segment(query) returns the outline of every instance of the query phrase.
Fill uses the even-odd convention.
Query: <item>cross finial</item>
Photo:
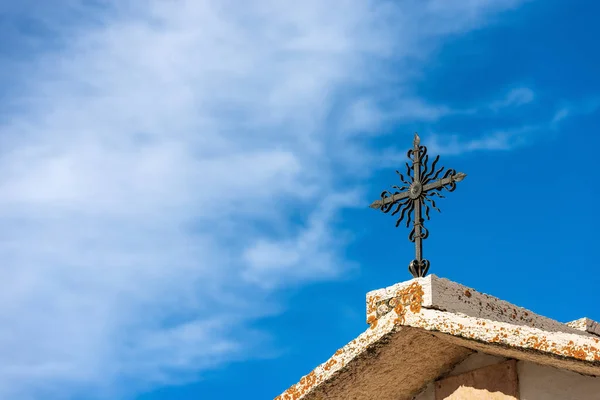
[[[413,141],[413,145],[416,149],[419,146],[420,142],[420,138],[417,133],[415,133]]]
[[[394,209],[391,214],[396,216],[400,211],[400,216],[396,222],[396,228],[406,215],[407,219],[406,226],[408,227],[411,221],[411,216],[414,212],[413,227],[409,235],[409,240],[415,243],[416,258],[409,265],[409,270],[414,278],[426,276],[430,265],[429,261],[422,257],[422,240],[427,238],[430,232],[425,228],[422,216],[422,207],[425,206],[425,217],[429,220],[429,204],[438,211],[433,196],[444,198],[440,193],[444,188],[451,193],[456,187],[456,182],[462,181],[467,175],[461,172],[457,173],[454,169],[448,169],[441,175],[445,168],[441,167],[436,171],[436,165],[439,159],[439,155],[434,159],[430,170],[428,164],[429,158],[426,147],[420,145],[420,138],[416,132],[413,141],[413,148],[408,151],[407,156],[412,162],[412,166],[406,163],[406,179],[400,172],[396,171],[404,186],[392,186],[396,191],[392,193],[386,190],[382,192],[381,199],[373,202],[370,207],[387,213]]]

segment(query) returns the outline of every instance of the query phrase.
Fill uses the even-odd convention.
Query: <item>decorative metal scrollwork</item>
[[[425,228],[422,216],[423,207],[425,217],[430,221],[430,207],[440,212],[433,197],[444,198],[440,191],[445,190],[451,192],[456,189],[456,183],[462,181],[467,175],[441,166],[436,171],[439,155],[435,157],[430,168],[427,147],[420,145],[420,137],[415,133],[412,149],[408,150],[407,156],[412,162],[412,166],[405,162],[406,172],[406,178],[401,172],[396,171],[403,185],[393,185],[394,192],[386,190],[381,193],[381,199],[372,203],[370,207],[379,209],[385,213],[390,213],[394,216],[400,214],[396,221],[396,228],[406,218],[407,228],[413,221],[413,227],[408,236],[410,241],[415,243],[416,249],[416,257],[409,265],[409,270],[414,278],[425,276],[429,269],[430,262],[422,258],[422,241],[429,236],[429,231]]]

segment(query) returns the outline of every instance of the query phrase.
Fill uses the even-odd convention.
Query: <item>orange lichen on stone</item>
[[[298,400],[308,392],[318,381],[315,371],[312,371],[311,373],[301,378],[300,382],[286,390],[283,394],[275,398],[275,400]]]
[[[527,335],[526,328],[519,326],[506,327],[501,324],[496,325],[490,321],[473,320],[468,324],[452,321],[445,318],[436,319],[429,316],[425,318],[410,319],[407,314],[408,325],[436,331],[455,336],[478,340],[485,342],[501,344],[513,347],[530,349],[554,354],[559,356],[568,357],[584,361],[600,361],[600,348],[590,343],[599,343],[600,339],[594,338],[586,338],[593,340],[587,343],[578,344],[578,339],[562,341],[558,335],[555,341],[552,332],[541,332]],[[404,321],[405,307],[399,314],[398,321]],[[428,312],[438,313],[430,310]]]
[[[381,300],[381,296],[377,295],[373,295],[375,296],[370,296],[368,297],[367,306],[367,314],[370,314],[376,311],[377,305],[376,305],[379,300]]]
[[[323,367],[323,368],[325,371],[329,371],[333,365],[337,363],[338,362],[334,359],[330,359]]]
[[[323,382],[329,374],[333,373],[336,368],[340,368],[344,366],[346,362],[342,357],[344,353],[356,351],[356,346],[364,346],[367,339],[364,337],[360,337],[353,340],[342,348],[338,349],[326,363],[322,364],[316,368],[310,373],[301,378],[299,382],[289,388],[282,394],[275,398],[275,400],[299,400],[310,393],[310,391]]]
[[[367,322],[370,326],[370,329],[374,329],[377,325],[378,320],[376,316],[372,314],[367,318]]]
[[[585,345],[583,346],[576,346],[571,340],[567,345],[562,347],[559,351],[563,355],[583,360],[587,360],[591,358],[595,361],[600,361],[600,350],[594,347]]]
[[[528,347],[536,350],[548,352],[581,360],[587,360],[600,361],[600,350],[592,346],[582,345],[584,346],[577,346],[572,339],[565,345],[560,345],[551,341],[544,337],[541,338],[537,336],[529,336],[518,344],[523,347]],[[518,335],[519,331],[514,333]]]
[[[536,336],[530,336],[524,340],[523,344],[534,349],[539,350],[546,351],[549,347],[549,345],[546,339],[544,338],[541,339]]]
[[[403,324],[405,321],[405,315],[408,309],[413,313],[420,313],[422,305],[424,293],[423,288],[416,282],[414,282],[410,285],[397,291],[395,297],[390,302],[391,305],[395,305],[394,310],[398,317],[394,321],[395,324]]]
[[[379,295],[374,295],[372,296],[367,296],[367,322],[372,328],[374,327],[372,324],[373,318],[377,318],[377,305],[380,300],[381,300],[381,296]]]
[[[397,315],[397,317],[394,321],[395,324],[403,324],[405,321],[405,310],[402,304],[398,303],[394,309]]]
[[[467,288],[464,292],[464,293],[467,298],[469,298],[473,295],[471,293]]]

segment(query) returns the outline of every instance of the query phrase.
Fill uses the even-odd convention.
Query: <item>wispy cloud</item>
[[[455,155],[474,151],[489,150],[494,151],[509,150],[521,146],[530,142],[529,134],[540,128],[536,126],[527,126],[519,128],[504,130],[494,131],[473,139],[463,139],[458,135],[443,135],[433,134],[428,137],[427,145],[431,152],[437,154]]]
[[[503,99],[494,102],[490,104],[490,109],[497,111],[504,108],[509,107],[513,107],[520,106],[531,103],[535,97],[534,92],[530,89],[525,87],[513,88]]]
[[[476,151],[486,150],[495,151],[511,150],[532,143],[535,138],[536,133],[559,128],[560,123],[569,118],[579,115],[584,115],[592,113],[600,108],[600,101],[593,99],[587,99],[582,101],[573,103],[568,106],[562,106],[547,120],[534,124],[500,130],[496,130],[489,132],[485,132],[477,138],[465,138],[457,134],[432,134],[427,136],[427,145],[432,152],[440,154],[456,155]],[[392,160],[396,157],[396,150],[389,150],[384,158]]]
[[[575,102],[570,102],[564,105],[557,110],[552,119],[551,123],[553,128],[557,128],[562,121],[568,118],[580,115],[585,115],[593,113],[600,109],[600,99],[596,98],[590,98]]]
[[[568,108],[560,108],[554,115],[552,119],[552,124],[557,124],[561,121],[570,116],[570,112]]]
[[[513,89],[503,97],[481,106],[462,108],[452,108],[446,105],[438,105],[427,103],[422,99],[414,97],[407,93],[399,99],[392,100],[386,97],[384,102],[375,95],[371,95],[366,98],[358,98],[348,106],[345,112],[341,129],[349,134],[363,134],[367,133],[380,134],[380,130],[398,123],[409,122],[435,122],[449,116],[463,116],[489,113],[490,111],[498,112],[510,107],[516,107],[531,103],[536,99],[533,90],[523,87]],[[391,103],[394,107],[390,108]]]
[[[358,99],[348,107],[344,116],[341,128],[343,131],[352,134],[363,134],[367,133],[380,134],[381,129],[401,122],[432,121],[436,121],[445,116],[461,113],[461,111],[453,110],[446,106],[429,104],[420,99],[407,96],[399,100],[374,103],[375,99],[374,97]],[[394,109],[389,108],[390,103],[394,103]]]
[[[74,398],[80,390],[106,397],[125,396],[123,381],[130,390],[189,379],[203,370],[235,358],[255,356],[250,349],[261,333],[251,330],[252,319],[275,312],[264,299],[272,290],[316,279],[332,279],[352,265],[340,257],[339,249],[344,243],[333,222],[340,209],[356,205],[357,195],[332,182],[348,182],[353,165],[370,160],[367,150],[357,148],[330,111],[342,107],[368,131],[379,119],[367,106],[378,103],[382,113],[401,108],[402,119],[428,118],[446,112],[443,106],[430,107],[406,88],[417,67],[447,34],[457,34],[481,25],[487,16],[515,5],[516,1],[373,2],[352,0],[285,2],[141,1],[103,2],[99,7],[65,0],[19,24],[22,13],[14,11],[15,40],[32,40],[30,49],[40,51],[11,72],[13,100],[4,99],[0,128],[0,256],[1,262],[0,319],[7,329],[0,337],[0,397],[5,399]],[[381,105],[380,93],[392,83],[398,87],[397,98]],[[24,30],[33,24],[53,34],[51,43]],[[291,207],[302,215],[300,225],[289,216]],[[403,70],[377,75],[392,65]],[[364,109],[351,111],[362,101]]]
[[[535,125],[510,129],[487,132],[477,137],[468,137],[458,134],[446,134],[429,133],[422,138],[423,142],[428,148],[429,154],[444,155],[457,155],[479,151],[505,151],[514,149],[531,143],[532,139],[531,135],[542,128]],[[397,166],[398,160],[405,159],[405,151],[400,151],[395,148],[388,148],[377,155],[379,167],[386,168]]]
[[[343,265],[336,264],[339,260],[336,253],[340,246],[346,244],[345,238],[341,235],[331,235],[331,228],[334,224],[333,218],[338,210],[343,207],[352,207],[360,203],[359,193],[345,192],[339,194],[331,194],[320,202],[319,206],[308,219],[306,226],[301,228],[293,237],[281,239],[273,238],[262,238],[244,251],[244,258],[247,264],[242,276],[248,280],[263,287],[271,288],[290,281],[296,284],[307,281],[324,280],[336,277],[341,271],[352,267],[353,263],[345,260]]]

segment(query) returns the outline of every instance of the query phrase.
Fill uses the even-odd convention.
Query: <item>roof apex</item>
[[[600,338],[590,332],[599,325],[585,318],[567,325],[456,283],[433,275],[429,275],[367,293],[367,320],[371,327],[338,351],[326,361],[282,394],[275,400],[358,399],[370,399],[387,400],[409,398],[427,384],[449,370],[475,351],[557,367],[589,375],[600,376]],[[387,386],[386,382],[396,382]],[[399,382],[397,376],[403,377]]]
[[[549,332],[560,332],[580,334],[583,332],[594,333],[584,327],[592,326],[581,320],[573,321],[576,325],[571,326],[543,316],[495,297],[477,291],[473,289],[447,279],[432,274],[422,278],[418,278],[403,282],[381,289],[371,291],[366,294],[367,306],[367,322],[377,319],[394,308],[389,306],[389,302],[396,297],[398,293],[416,282],[420,285],[423,291],[422,308],[433,309],[458,314],[462,314],[472,317],[487,319],[498,322],[505,322],[517,325],[542,329]],[[596,323],[595,327],[600,331],[600,327]]]

